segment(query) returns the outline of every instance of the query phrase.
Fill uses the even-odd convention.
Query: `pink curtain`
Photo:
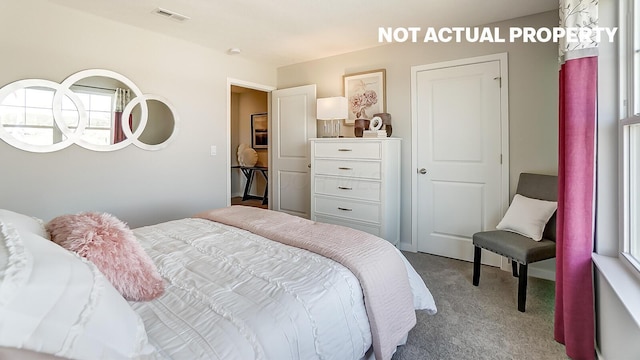
[[[118,111],[114,112],[114,121],[113,142],[114,144],[122,141],[126,138],[122,128],[122,121],[121,123],[122,115],[122,111]]]
[[[594,328],[594,303],[591,256],[593,249],[594,227],[595,137],[597,94],[597,57],[591,56],[566,61],[560,68],[559,91],[559,148],[557,234],[555,323],[554,335],[557,341],[566,345],[566,354],[573,359],[595,359]]]

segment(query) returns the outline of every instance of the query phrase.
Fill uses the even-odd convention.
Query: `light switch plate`
[[[217,155],[217,146],[213,145],[210,148],[210,155],[213,156]]]

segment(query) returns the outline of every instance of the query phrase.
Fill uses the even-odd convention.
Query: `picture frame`
[[[252,144],[252,148],[257,149],[268,149],[268,113],[256,113],[251,115],[251,122]]]
[[[348,117],[345,121],[345,124],[354,124],[355,119],[371,119],[373,114],[386,112],[386,93],[385,89],[386,85],[386,69],[377,69],[375,70],[343,75],[343,93],[348,101]]]

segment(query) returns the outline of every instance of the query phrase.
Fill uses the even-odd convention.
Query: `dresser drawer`
[[[315,157],[338,158],[363,159],[381,159],[381,142],[374,142],[342,141],[340,142],[319,142],[315,143],[314,152]]]
[[[314,174],[319,175],[345,176],[350,177],[355,177],[369,179],[380,179],[381,173],[381,162],[372,161],[335,160],[319,159],[314,162],[315,168],[313,170]]]
[[[379,223],[380,221],[380,203],[365,203],[342,198],[315,196],[315,206],[314,211],[317,213],[357,220]]]
[[[358,179],[328,177],[320,176],[315,176],[313,193],[342,197],[347,197],[372,201],[380,201],[381,197],[381,183],[377,181],[362,180]]]
[[[314,220],[318,222],[326,223],[343,226],[366,232],[377,236],[381,236],[381,230],[380,226],[376,225],[369,224],[356,221],[351,221],[343,218],[339,218],[328,216],[316,215]]]

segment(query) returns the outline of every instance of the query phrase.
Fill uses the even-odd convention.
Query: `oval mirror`
[[[40,79],[26,79],[9,84],[0,89],[0,138],[11,145],[27,151],[40,152],[56,151],[75,143],[85,148],[98,151],[110,151],[120,149],[133,143],[137,146],[149,150],[157,150],[165,147],[176,134],[178,120],[175,110],[165,99],[154,95],[144,95],[132,81],[120,74],[108,70],[90,69],[73,74],[61,83]]]

